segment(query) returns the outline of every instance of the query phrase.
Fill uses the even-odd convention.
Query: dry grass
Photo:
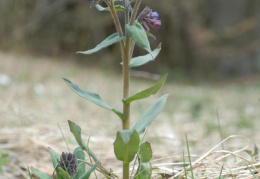
[[[117,116],[86,101],[70,91],[61,78],[65,77],[76,83],[83,88],[99,93],[106,102],[121,110],[120,98],[122,93],[121,86],[122,81],[119,75],[104,71],[100,71],[95,68],[81,67],[67,60],[38,58],[0,53],[1,64],[0,73],[8,75],[12,81],[8,86],[0,86],[0,151],[10,153],[10,164],[4,167],[4,172],[0,178],[25,178],[27,174],[26,169],[27,165],[35,167],[51,175],[53,171],[48,152],[48,147],[52,148],[58,153],[64,151],[73,150],[76,144],[67,126],[67,120],[71,120],[82,127],[85,141],[90,136],[90,146],[107,169],[113,169],[120,176],[120,163],[114,159],[112,143],[117,129],[121,127]],[[242,151],[246,148],[252,150],[253,144],[259,145],[260,117],[260,104],[258,100],[260,85],[253,81],[242,83],[224,84],[218,85],[206,84],[196,85],[181,83],[167,83],[160,93],[147,100],[133,103],[132,108],[133,112],[132,119],[136,120],[145,109],[149,107],[156,98],[165,93],[170,93],[170,98],[164,111],[150,127],[146,139],[151,141],[154,153],[153,162],[155,178],[159,178],[159,173],[163,173],[164,177],[182,176],[186,173],[183,170],[183,151],[185,155],[185,162],[188,162],[185,140],[185,134],[188,135],[194,174],[196,178],[218,178],[223,164],[222,177],[229,178],[254,178],[247,166],[258,176],[259,162]],[[131,92],[136,92],[155,83],[151,81],[133,79],[131,83],[132,87]],[[246,136],[229,138],[223,145],[217,145],[221,140],[217,119],[216,108],[218,109],[222,136],[227,137],[234,134]],[[57,124],[59,124],[69,145],[68,150]]]

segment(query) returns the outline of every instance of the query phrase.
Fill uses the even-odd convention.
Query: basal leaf
[[[44,173],[37,169],[38,168],[29,167],[32,172],[38,177],[40,178],[38,179],[53,179],[53,178]]]
[[[136,176],[135,175],[135,179],[151,179],[152,170],[152,166],[150,162],[143,162],[139,163],[139,165]]]
[[[151,146],[149,142],[144,142],[146,143],[142,143],[140,147],[139,157],[142,164],[144,162],[149,162],[151,160],[152,156],[152,151]]]
[[[114,151],[116,156],[118,160],[123,161],[123,163],[129,163],[134,159],[135,155],[138,151],[140,139],[138,134],[136,130],[121,130],[117,132],[117,134],[116,139],[114,143]]]
[[[159,46],[153,51],[149,54],[142,56],[136,57],[131,59],[130,62],[129,66],[130,68],[135,67],[137,67],[145,64],[149,62],[154,60],[157,56],[159,53],[161,49],[161,44],[159,44]]]
[[[113,34],[108,37],[94,48],[90,50],[84,51],[79,51],[75,53],[79,54],[77,53],[82,54],[91,54],[96,52],[102,49],[103,48],[104,48],[113,44],[120,41],[121,40],[125,38],[126,37],[120,37],[118,33],[115,33]]]
[[[158,92],[163,85],[166,80],[166,79],[168,75],[167,74],[165,75],[155,84],[151,87],[134,95],[122,100],[125,103],[129,103],[135,100],[137,100],[149,97],[150,95],[155,94]]]
[[[80,177],[80,179],[88,179],[93,171],[94,171],[100,162],[98,160],[85,174]]]
[[[59,179],[63,179],[63,178],[60,174],[58,168],[58,164],[60,157],[55,151],[50,148],[49,147],[49,151],[51,158],[53,166],[56,172],[57,178]]]
[[[57,167],[58,161],[60,157],[57,153],[50,148],[49,147],[49,152],[51,156],[52,163],[54,168]]]
[[[83,148],[95,161],[97,161],[97,157],[95,155],[89,148],[85,143],[86,142],[82,141],[81,132],[81,128],[73,122],[72,121],[68,121],[68,122],[70,129],[70,130],[74,136],[79,146]]]
[[[97,10],[102,11],[110,11],[110,8],[108,7],[104,7],[98,4],[95,6],[97,9]],[[124,6],[119,5],[115,5],[115,10],[118,11],[125,11],[125,10]]]
[[[85,171],[86,164],[83,162],[78,164],[77,173],[75,174],[74,179],[80,179],[81,176],[84,175]]]
[[[81,161],[78,160],[78,167],[76,175],[75,173],[74,179],[79,179],[81,175],[82,176],[85,172],[85,162]],[[73,152],[76,156],[76,158],[81,160],[85,160],[85,155],[81,148],[82,147],[77,147]]]
[[[126,25],[126,29],[129,36],[141,47],[150,53],[151,53],[151,50],[149,40],[148,41],[147,35],[143,27],[139,22],[136,22],[132,25]]]
[[[157,117],[164,107],[167,100],[168,94],[166,94],[160,98],[146,111],[144,113],[137,122],[134,126],[133,129],[134,129],[140,134],[141,134],[145,131],[146,127],[148,127],[155,118]]]
[[[62,174],[63,178],[64,179],[73,179],[69,174],[69,173],[62,168],[60,167],[58,167],[58,169],[61,176]]]
[[[70,88],[76,93],[80,96],[83,97],[88,100],[94,103],[99,106],[111,111],[118,115],[122,120],[123,118],[123,114],[119,111],[110,106],[104,102],[98,94],[85,90],[84,90],[80,88],[76,85],[71,82],[70,80],[63,78],[69,87]]]

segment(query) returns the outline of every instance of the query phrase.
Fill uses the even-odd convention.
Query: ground
[[[6,53],[0,52],[0,71],[0,152],[9,154],[9,164],[3,166],[3,171],[0,178],[27,178],[26,166],[32,166],[52,175],[53,169],[48,152],[48,146],[58,153],[72,151],[77,146],[67,124],[68,119],[79,125],[82,129],[84,141],[89,141],[90,147],[108,170],[111,168],[117,175],[121,175],[121,163],[115,160],[113,152],[113,144],[116,132],[121,128],[121,123],[115,114],[97,106],[73,93],[66,85],[62,78],[68,78],[82,88],[98,93],[109,105],[121,110],[122,80],[119,72],[110,72],[109,69],[79,65],[72,60],[66,59],[58,59]],[[253,150],[255,145],[260,146],[260,109],[259,94],[260,86],[259,77],[218,83],[192,83],[169,80],[158,94],[142,101],[134,102],[131,107],[132,112],[131,117],[134,123],[142,113],[162,95],[168,93],[169,97],[165,109],[150,126],[144,139],[150,141],[153,149],[153,156],[152,163],[155,169],[155,173],[162,172],[172,176],[181,171],[183,163],[183,158],[188,162],[187,142],[189,146],[190,155],[193,162],[199,159],[198,163],[194,167],[195,178],[207,178],[218,177],[222,170],[222,176],[240,178],[253,177],[250,171],[258,173],[259,163],[256,157],[250,157],[244,150]],[[131,83],[131,94],[151,86],[156,81],[132,78]],[[229,137],[224,143],[219,143]],[[247,170],[248,165],[253,170]],[[230,156],[223,156],[229,152]],[[204,154],[205,158],[199,160]],[[184,139],[187,135],[188,142]],[[250,165],[254,164],[255,168]]]

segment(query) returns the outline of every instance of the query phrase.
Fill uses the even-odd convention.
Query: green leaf
[[[147,36],[152,37],[155,41],[156,39],[156,38],[152,33],[148,32],[146,32]]]
[[[157,117],[164,107],[167,100],[168,94],[166,94],[160,98],[146,111],[144,113],[137,122],[134,126],[133,129],[134,129],[140,134],[141,134],[145,131],[146,127],[148,127],[155,118]]]
[[[129,66],[130,68],[135,67],[137,67],[145,64],[149,62],[154,60],[157,56],[159,53],[161,49],[161,44],[159,44],[159,46],[153,51],[149,54],[142,56],[136,57],[131,59]]]
[[[60,157],[57,153],[50,148],[49,147],[49,152],[51,157],[52,163],[54,168],[57,167],[58,161]]]
[[[126,25],[126,29],[129,36],[141,47],[146,50],[150,53],[151,53],[151,50],[149,41],[146,33],[143,27],[139,22],[136,22],[132,25]]]
[[[139,163],[139,165],[135,179],[151,179],[152,169],[151,163],[149,162],[142,162],[144,163]]]
[[[77,53],[82,54],[91,54],[96,52],[102,49],[103,48],[104,48],[113,44],[120,41],[121,40],[122,40],[126,37],[120,37],[118,33],[115,33],[113,34],[108,37],[98,45],[94,48],[90,50],[84,51],[79,51],[75,53],[79,54]]]
[[[85,172],[85,162],[81,161],[78,161],[78,167],[76,175],[75,173],[74,179],[79,179]],[[82,147],[77,147],[74,151],[73,153],[75,154],[77,159],[85,160],[85,155],[81,148]]]
[[[68,121],[70,129],[70,130],[73,134],[79,146],[83,148],[86,152],[87,151],[88,154],[96,161],[98,160],[96,156],[95,155],[84,142],[83,140],[82,142],[81,132],[81,128],[73,122],[72,121]]]
[[[99,4],[100,0],[96,1],[92,1],[90,5],[90,9],[91,8]]]
[[[138,134],[136,130],[121,130],[117,132],[117,134],[116,139],[114,143],[114,151],[116,156],[118,160],[123,161],[123,163],[129,163],[134,159],[135,155],[138,151],[140,139]]]
[[[63,178],[60,174],[58,167],[58,164],[60,157],[57,153],[50,148],[49,147],[49,151],[51,158],[53,166],[56,172],[57,178],[59,179],[63,179]]]
[[[135,100],[143,99],[148,97],[153,94],[156,94],[160,89],[163,85],[166,80],[166,79],[168,75],[166,73],[158,82],[151,87],[134,95],[122,100],[125,103],[129,103]]]
[[[140,149],[138,156],[139,160],[139,164],[138,168],[135,179],[150,179],[151,177],[152,171],[152,167],[150,161],[152,157],[152,151],[151,146],[149,142],[144,142],[146,143],[141,144]]]
[[[102,11],[110,11],[110,8],[108,7],[104,7],[98,4],[95,6],[97,9],[97,10]],[[114,6],[116,11],[125,11],[125,10],[124,6],[118,5],[116,5]]]
[[[149,162],[151,160],[152,156],[152,151],[151,146],[149,142],[144,142],[146,143],[141,144],[140,149],[139,156],[141,163],[145,162]]]
[[[72,179],[72,178],[67,171],[66,171],[60,167],[58,167],[58,169],[60,173],[63,177],[65,179]]]
[[[95,170],[99,163],[99,161],[97,161],[85,174],[80,177],[80,179],[88,179],[93,171]]]
[[[82,152],[82,147],[78,147],[76,148],[75,148],[73,152],[76,156],[76,158],[81,160],[85,160],[85,155],[83,151]],[[78,165],[79,163],[83,163],[85,162],[79,161],[78,160]]]
[[[53,178],[44,173],[37,169],[38,168],[29,167],[32,172],[38,177],[40,178],[38,179],[53,179]]]
[[[71,89],[80,96],[94,103],[99,106],[104,108],[113,112],[117,115],[122,119],[123,119],[123,115],[122,112],[119,111],[110,106],[104,102],[98,94],[85,90],[84,90],[80,88],[76,85],[71,82],[70,80],[63,78],[69,87]]]
[[[74,177],[74,179],[80,179],[81,176],[85,173],[85,169],[86,165],[83,161],[82,163],[78,164],[77,172]]]

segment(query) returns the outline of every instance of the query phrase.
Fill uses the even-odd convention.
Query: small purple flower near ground
[[[161,20],[157,19],[159,18],[159,14],[155,11],[154,12],[148,7],[146,7],[140,14],[137,19],[142,25],[146,31],[150,31],[150,27],[149,29],[148,24],[149,24],[154,27],[154,28],[159,29],[161,25]]]
[[[65,152],[67,153],[62,152],[62,156],[61,154],[60,159],[58,166],[62,168],[64,170],[68,172],[71,177],[73,177],[77,171],[78,164],[77,161],[76,155],[72,153],[69,153]]]

